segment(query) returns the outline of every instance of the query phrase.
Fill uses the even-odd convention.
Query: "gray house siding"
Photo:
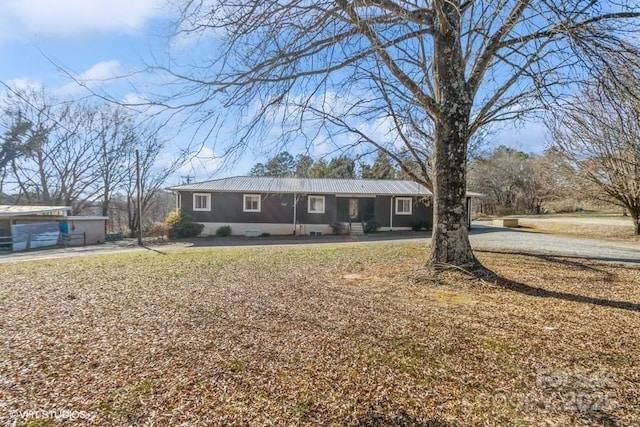
[[[182,210],[188,213],[198,222],[226,223],[224,222],[247,223],[293,223],[293,195],[287,194],[261,194],[261,212],[244,212],[244,204],[243,193],[220,193],[194,192],[200,194],[211,194],[211,211],[193,211],[193,192],[181,192],[181,200]]]
[[[432,206],[427,206],[417,197],[412,197],[413,202],[411,215],[397,215],[395,212],[395,196],[392,203],[392,196],[378,196],[375,200],[375,217],[381,227],[402,228],[411,227],[418,222],[427,223],[427,228],[431,229],[433,221],[433,210]],[[393,222],[390,221],[393,215]]]
[[[260,212],[244,212],[244,194],[256,194],[256,193],[189,191],[180,191],[181,209],[191,215],[197,222],[222,224],[227,223],[262,224],[294,224],[294,194],[260,194],[261,200]],[[411,227],[420,222],[431,230],[433,222],[433,208],[424,204],[421,197],[412,197],[412,215],[396,215],[396,196],[380,196],[366,198],[373,207],[373,218],[385,229],[402,229]],[[346,204],[338,202],[358,197],[343,198],[328,194],[318,194],[324,197],[325,203],[325,213],[308,213],[309,195],[297,195],[296,218],[298,224],[317,225],[323,225],[327,226],[337,222],[340,215],[339,208],[344,210]],[[211,194],[211,211],[193,211],[193,197],[194,193],[201,194]]]
[[[316,195],[319,196],[324,196],[325,200],[325,213],[308,213],[308,201],[309,195],[306,195],[299,197],[297,208],[297,222],[301,224],[324,224],[329,225],[336,222],[337,212],[337,199],[335,195]]]
[[[250,223],[292,224],[294,219],[293,201],[295,197],[291,194],[261,194],[261,212],[244,212],[244,204],[243,193],[224,193],[194,192],[198,194],[211,194],[211,211],[193,211],[193,192],[181,192],[181,207],[183,211],[188,213],[198,222],[225,223],[223,222]],[[399,215],[395,213],[395,197],[392,205],[391,196],[378,196],[374,199],[374,217],[381,227],[403,228],[412,226],[418,221],[423,221],[431,229],[433,211],[432,206],[425,206],[417,197],[413,197],[412,215]],[[308,213],[308,195],[298,196],[296,217],[299,224],[324,224],[328,225],[337,222],[338,212],[337,213],[338,198],[334,195],[320,195],[325,197],[325,213]],[[393,212],[393,224],[389,222]]]
[[[398,215],[395,211],[395,202],[394,200],[393,213],[393,227],[411,227],[420,221],[427,225],[428,230],[432,228],[433,210],[432,206],[427,206],[417,198],[413,196],[412,215]]]
[[[375,198],[374,205],[374,216],[375,220],[379,223],[381,227],[390,227],[390,216],[391,196],[379,196]]]
[[[316,233],[330,233],[332,224],[339,222],[345,223],[364,222],[374,218],[383,230],[399,230],[411,228],[417,224],[427,228],[433,228],[433,207],[422,202],[431,196],[431,192],[425,187],[416,182],[403,180],[377,180],[355,179],[248,177],[239,176],[182,185],[170,188],[179,194],[179,207],[205,226],[204,234],[213,234],[220,225],[231,225],[236,235],[252,235],[256,233],[287,234],[292,232],[305,234]],[[211,195],[211,209],[193,211],[194,193]],[[260,195],[260,210],[256,212],[244,212],[244,195]],[[324,213],[309,213],[309,198],[315,195],[324,197]],[[400,198],[411,199],[411,214],[396,214],[396,201]],[[467,211],[470,211],[471,198],[482,195],[468,192]],[[469,214],[467,221],[470,227],[471,219]]]

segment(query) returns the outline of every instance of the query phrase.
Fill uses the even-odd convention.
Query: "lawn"
[[[545,233],[560,234],[619,241],[636,242],[640,241],[638,237],[634,235],[634,228],[632,219],[629,217],[624,217],[619,213],[591,212],[585,212],[583,213],[561,214],[527,215],[516,215],[512,216],[520,219],[520,225],[525,228]]]
[[[420,267],[426,257],[423,245],[378,243],[340,246],[190,249],[166,253],[133,253],[0,265],[0,423],[35,426],[72,425],[357,425],[364,426],[571,425],[640,426],[640,270],[579,260],[478,252],[481,261],[506,279],[499,282],[472,279],[456,269],[436,276]]]

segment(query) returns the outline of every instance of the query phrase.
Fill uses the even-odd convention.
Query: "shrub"
[[[168,233],[168,227],[166,223],[159,222],[155,222],[147,228],[144,233],[145,237],[155,237],[164,238]]]
[[[572,213],[577,211],[577,209],[574,204],[568,203],[564,204],[559,204],[557,208],[555,209],[555,213]]]
[[[369,220],[365,223],[364,231],[367,233],[373,232],[377,231],[380,227],[381,226],[380,222],[374,218]]]
[[[232,230],[230,226],[228,225],[227,225],[219,227],[216,231],[216,236],[221,237],[226,237],[231,235]]]
[[[262,234],[261,232],[261,237],[269,237],[271,234],[267,232],[263,232]]]
[[[413,231],[420,231],[423,229],[429,228],[426,222],[422,220],[414,220],[411,227]]]
[[[346,234],[347,230],[347,228],[345,224],[341,222],[337,222],[330,225],[330,226],[332,230],[333,234]]]
[[[199,235],[204,228],[204,226],[195,222],[191,216],[181,211],[171,211],[165,221],[167,228],[167,234],[169,238],[175,238],[194,237]]]

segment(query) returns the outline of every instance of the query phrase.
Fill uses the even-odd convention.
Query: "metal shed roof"
[[[58,212],[65,213],[71,210],[71,208],[66,206],[30,206],[8,205],[0,205],[0,217],[4,217],[25,216],[31,215],[52,214]]]
[[[413,181],[393,180],[336,179],[320,178],[316,179],[308,178],[247,177],[239,176],[171,187],[170,190],[184,191],[229,192],[260,193],[293,193],[316,194],[373,195],[427,196],[432,194],[427,188]]]

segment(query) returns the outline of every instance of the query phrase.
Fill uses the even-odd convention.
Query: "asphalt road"
[[[469,238],[474,249],[518,253],[532,253],[580,258],[634,265],[640,267],[640,244],[547,234],[496,227],[475,222]],[[111,243],[94,246],[56,249],[0,255],[0,263],[8,263],[41,259],[54,259],[84,255],[151,250],[165,252],[188,247],[227,246],[252,246],[275,245],[308,244],[319,245],[340,243],[345,244],[374,244],[380,242],[398,241],[427,242],[429,238],[427,232],[417,233],[410,232],[406,233],[383,233],[355,238],[351,236],[293,237],[282,236],[267,238],[228,238],[196,239],[190,242],[181,242],[149,247],[144,249],[127,242]]]

